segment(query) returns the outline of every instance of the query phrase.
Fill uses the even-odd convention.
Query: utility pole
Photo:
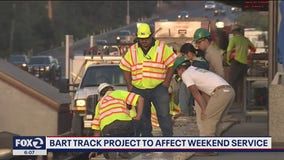
[[[51,22],[53,18],[53,16],[52,12],[53,14],[52,8],[52,4],[51,0],[48,0],[48,4],[47,8],[48,12],[48,17]]]
[[[71,84],[70,82],[73,82],[71,81],[70,62],[72,60],[70,60],[73,55],[73,48],[74,40],[73,35],[65,35],[65,78],[68,79],[69,79],[69,83],[70,84]]]
[[[14,2],[12,5],[12,9],[13,15],[11,23],[10,37],[9,46],[9,53],[10,55],[13,51],[14,34],[15,30],[15,16],[16,12],[15,14],[16,10],[16,5]]]
[[[127,11],[126,20],[126,24],[129,25],[130,24],[130,20],[129,9],[129,0],[127,0]]]
[[[157,13],[160,14],[161,2],[160,0],[157,0],[156,7]]]

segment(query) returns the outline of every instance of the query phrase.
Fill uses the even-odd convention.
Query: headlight
[[[45,66],[45,70],[49,71],[48,70],[51,68],[49,66]]]
[[[89,114],[87,114],[86,117],[86,119],[92,120],[93,119],[93,115]]]
[[[28,65],[24,63],[23,65],[22,63],[22,67],[26,67]]]
[[[86,101],[82,99],[79,99],[75,101],[75,105],[78,106],[86,106]]]
[[[179,20],[181,17],[181,15],[178,15]]]

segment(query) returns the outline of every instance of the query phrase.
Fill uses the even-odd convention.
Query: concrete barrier
[[[274,78],[269,87],[269,134],[272,138],[272,143],[276,145],[280,143],[284,143],[284,117],[284,105],[283,101],[284,97],[284,72],[277,72]]]

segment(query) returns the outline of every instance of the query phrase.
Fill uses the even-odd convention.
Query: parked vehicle
[[[177,19],[180,20],[188,20],[189,18],[189,12],[187,11],[182,11],[178,14]]]
[[[104,83],[108,83],[112,85],[117,89],[127,90],[127,86],[121,70],[119,67],[119,61],[121,60],[121,56],[105,56],[101,58],[100,56],[94,56],[93,59],[86,59],[90,64],[86,62],[85,65],[88,65],[83,75],[75,94],[73,104],[74,104],[71,108],[72,112],[74,113],[72,123],[74,131],[76,135],[84,136],[88,136],[92,135],[91,128],[91,123],[93,118],[95,107],[99,97],[97,91],[99,84]]]
[[[123,30],[119,31],[116,37],[116,41],[122,43],[132,43],[133,41],[133,37],[130,31],[128,30]]]
[[[224,6],[222,5],[218,5],[214,11],[214,14],[215,16],[219,15],[223,15],[223,17],[226,13],[226,10]]]
[[[216,5],[217,4],[213,1],[206,1],[204,5],[204,9],[207,10],[211,10],[215,9]]]
[[[107,45],[108,43],[108,41],[104,39],[98,39],[97,41],[96,39],[96,44],[99,45]]]
[[[93,55],[106,55],[115,56],[124,55],[127,51],[128,47],[132,44],[130,43],[123,43],[119,45],[115,44],[107,43],[109,44],[103,45],[97,45],[93,47],[92,47],[85,51],[84,56]]]
[[[58,59],[54,58],[53,57],[53,62],[55,66],[56,74],[56,76],[60,79],[62,75],[62,70],[61,66],[58,61]]]
[[[13,64],[26,71],[27,71],[27,64],[29,63],[29,59],[28,56],[24,55],[10,55],[7,60],[9,62]]]
[[[37,77],[41,78],[48,82],[54,83],[56,79],[56,73],[57,67],[53,57],[51,56],[32,56],[30,59],[30,61],[27,67],[28,68],[28,72],[32,74]]]
[[[194,33],[195,30],[201,27],[208,29],[207,27],[208,27],[210,23],[208,19],[204,17],[192,17],[188,20],[184,21],[155,21],[155,26],[154,24],[155,32],[155,39],[166,42],[169,46],[173,48],[173,50],[179,50],[179,49],[185,42],[189,42],[193,41],[193,37]]]
[[[241,8],[237,7],[231,7],[231,12],[233,13],[237,12],[241,12],[243,10]]]

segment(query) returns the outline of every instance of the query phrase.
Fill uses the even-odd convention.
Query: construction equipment
[[[154,37],[156,39],[164,41],[171,47],[175,50],[180,49],[181,45],[187,42],[191,43],[193,40],[193,36],[196,29],[201,28],[209,29],[210,25],[209,20],[206,18],[200,17],[202,18],[197,18],[191,19],[187,21],[156,21],[154,25],[155,27]]]

